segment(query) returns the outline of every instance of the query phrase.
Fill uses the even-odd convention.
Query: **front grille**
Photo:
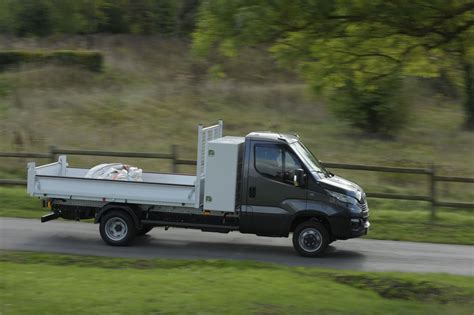
[[[366,218],[367,218],[369,214],[369,210],[367,202],[363,202],[365,203],[359,205],[362,211],[363,217]]]

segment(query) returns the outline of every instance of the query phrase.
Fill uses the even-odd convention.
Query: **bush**
[[[331,108],[337,117],[350,122],[354,126],[367,132],[372,134],[393,135],[405,125],[408,115],[408,108],[402,97],[402,83],[399,77],[393,76],[383,78],[374,83],[370,87],[366,85],[362,86],[355,84],[353,80],[348,80],[344,87],[337,89],[330,99],[331,104]]]
[[[86,51],[61,50],[55,51],[0,51],[0,72],[10,67],[30,63],[38,64],[47,63],[51,63],[63,65],[78,65],[88,70],[96,72],[101,72],[103,65],[103,56],[100,52]]]

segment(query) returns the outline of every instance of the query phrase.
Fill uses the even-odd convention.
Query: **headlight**
[[[345,203],[354,204],[358,204],[357,199],[350,196],[345,195],[340,193],[328,190],[326,190],[327,193],[338,200],[339,201]]]
[[[362,192],[358,190],[356,192],[356,200],[362,200]]]

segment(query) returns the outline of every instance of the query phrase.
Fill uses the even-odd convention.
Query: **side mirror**
[[[305,181],[306,177],[305,173],[303,169],[296,169],[295,172],[293,179],[294,186],[296,187],[300,187],[305,185]]]

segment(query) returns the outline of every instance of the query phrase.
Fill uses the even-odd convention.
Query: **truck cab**
[[[270,132],[252,132],[245,137],[245,154],[242,173],[244,178],[242,182],[242,204],[240,218],[240,232],[267,236],[287,237],[292,231],[301,236],[294,239],[295,248],[303,255],[312,256],[316,254],[334,240],[358,237],[366,234],[370,224],[368,220],[368,208],[365,194],[359,185],[334,175],[323,167],[316,157],[307,149],[297,136]]]

